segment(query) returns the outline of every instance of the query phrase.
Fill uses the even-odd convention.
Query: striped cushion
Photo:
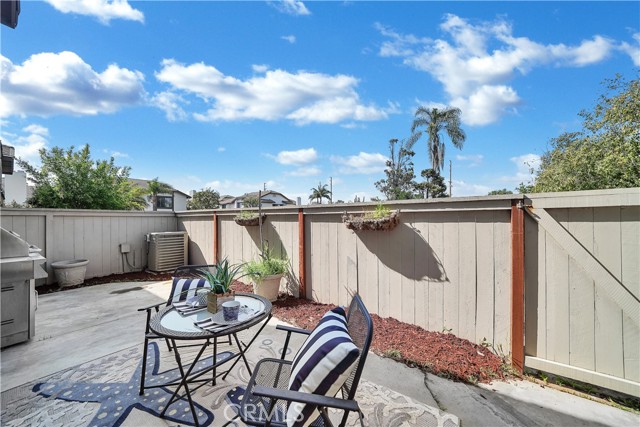
[[[355,345],[348,334],[345,310],[339,307],[326,313],[295,356],[292,363],[292,368],[289,386],[290,390],[329,396],[335,396],[349,376],[359,356],[359,350]],[[292,427],[307,426],[320,414],[314,406],[293,401],[289,406],[287,414],[287,426]]]
[[[209,287],[208,283],[206,279],[195,279],[174,278],[172,284],[171,295],[167,304],[168,305],[174,302],[183,301],[194,296],[197,288]]]

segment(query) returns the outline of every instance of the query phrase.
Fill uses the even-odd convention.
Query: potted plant
[[[275,301],[277,298],[281,280],[284,275],[288,270],[289,266],[288,260],[279,258],[273,256],[267,247],[260,256],[260,260],[253,260],[245,264],[244,269],[245,273],[253,282],[254,293],[264,297],[270,301]]]
[[[258,212],[249,210],[242,210],[238,215],[234,217],[234,221],[239,225],[246,226],[256,226],[261,224],[265,220],[266,216],[265,214],[259,215]]]
[[[392,211],[387,207],[379,203],[374,211],[365,212],[364,214],[355,216],[350,214],[348,216],[346,213],[341,217],[347,228],[355,231],[368,230],[391,230],[399,223],[399,210]]]
[[[209,287],[198,290],[197,295],[203,298],[206,296],[207,306],[207,312],[215,313],[219,310],[223,302],[227,301],[234,300],[236,294],[230,288],[234,281],[246,275],[239,275],[243,267],[243,264],[230,264],[226,257],[219,263],[214,265],[213,269],[202,269],[197,272],[199,276],[207,280]]]

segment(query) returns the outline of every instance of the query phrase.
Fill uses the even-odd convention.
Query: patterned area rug
[[[186,398],[173,403],[167,409],[163,419],[159,417],[176,387],[163,387],[147,390],[143,396],[138,395],[142,349],[138,346],[60,372],[35,382],[3,392],[0,417],[4,426],[163,426],[194,425],[192,414]],[[459,418],[362,379],[358,392],[357,399],[365,415],[365,425],[383,427],[410,426],[459,427]],[[199,423],[204,426],[220,426],[236,415],[235,406],[240,400],[250,376],[244,364],[240,361],[224,381],[219,377],[215,385],[209,382],[192,394]],[[173,352],[169,353],[163,342],[150,343],[147,367],[147,385],[160,384],[174,381],[179,375]],[[277,344],[284,342],[282,333],[266,328],[247,354],[250,366],[263,357],[278,357],[281,351]],[[194,367],[195,371],[211,366],[213,360],[211,346],[203,354],[208,355]],[[220,343],[218,358],[228,357],[233,347]],[[184,361],[194,359],[197,349],[193,348],[180,351]],[[249,342],[253,330],[239,335],[242,341]],[[353,413],[347,423],[351,426],[359,425],[357,417]],[[330,415],[338,424],[343,413],[336,411]],[[237,420],[230,425],[241,426],[241,422]],[[226,370],[230,364],[218,368]]]

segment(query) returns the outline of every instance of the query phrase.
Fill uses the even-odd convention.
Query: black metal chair
[[[161,306],[167,306],[171,305],[174,295],[174,289],[173,288],[167,301],[154,304],[138,309],[138,311],[146,311],[146,319],[144,343],[143,347],[142,370],[141,374],[139,394],[143,396],[145,388],[146,365],[149,341],[155,339],[162,339],[150,330],[150,321],[153,314],[158,313]],[[214,273],[217,265],[186,265],[177,268],[172,275],[174,279],[179,279],[200,278],[199,272],[203,270],[208,270]],[[168,340],[165,340],[169,351],[173,350]],[[179,347],[199,346],[201,344],[191,344]]]
[[[286,417],[288,407],[291,402],[300,402],[315,406],[321,414],[313,421],[312,426],[332,426],[328,413],[328,407],[345,411],[339,426],[345,426],[350,412],[358,413],[360,424],[364,426],[362,413],[358,404],[354,399],[367,356],[373,335],[373,322],[359,295],[354,295],[347,314],[347,326],[349,335],[360,352],[352,372],[340,390],[342,397],[332,397],[289,390],[288,386],[291,373],[292,361],[284,360],[292,332],[310,335],[312,331],[278,325],[276,328],[287,332],[282,354],[280,359],[268,358],[258,362],[250,379],[237,415],[224,426],[229,424],[239,417],[246,424],[254,426],[272,426],[283,427],[287,426]]]

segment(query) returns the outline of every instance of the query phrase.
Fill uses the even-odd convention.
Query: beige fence
[[[391,317],[435,331],[448,331],[471,341],[488,343],[508,354],[510,342],[511,285],[510,218],[511,199],[507,197],[494,197],[396,203],[388,203],[391,208],[401,210],[400,223],[395,230],[384,232],[355,232],[348,230],[342,222],[341,216],[346,208],[355,213],[372,209],[375,204],[316,206],[304,206],[306,296],[320,302],[347,305],[354,290],[359,292],[371,311],[385,317]],[[262,232],[275,254],[282,254],[290,260],[295,276],[300,277],[298,208],[266,208],[267,217]],[[219,258],[228,257],[233,263],[258,258],[260,243],[260,227],[241,227],[232,220],[238,210],[217,210]],[[190,213],[178,213],[178,229],[189,231],[191,262],[204,263],[214,260],[214,211]],[[289,286],[294,292],[298,286]]]
[[[30,243],[42,248],[42,254],[46,257],[49,274],[49,282],[53,281],[53,273],[50,267],[51,263],[58,261],[82,258],[89,260],[86,277],[90,278],[131,271],[120,252],[120,243],[129,243],[132,247],[128,256],[129,262],[137,267],[147,266],[147,251],[144,235],[151,232],[176,231],[176,218],[174,213],[115,211],[38,209],[14,209],[4,208],[0,211],[2,227],[17,233]]]
[[[501,196],[387,203],[390,208],[401,210],[399,225],[393,231],[353,232],[345,227],[340,217],[347,208],[351,214],[373,209],[374,204],[304,206],[301,224],[298,207],[268,208],[262,236],[275,254],[288,257],[294,274],[302,283],[291,283],[294,293],[303,284],[308,298],[327,303],[347,304],[353,291],[359,292],[372,312],[436,331],[448,331],[474,342],[491,344],[499,352],[510,353],[512,342],[512,311],[524,300],[525,366],[538,369],[640,396],[640,189],[614,190],[532,195],[525,198],[525,272],[513,268],[517,248],[512,248],[511,201],[523,196]],[[226,257],[233,263],[258,258],[260,246],[260,227],[241,227],[232,220],[238,210],[199,211],[175,213],[2,209],[2,226],[17,232],[42,249],[49,262],[80,257],[90,259],[88,278],[126,271],[118,244],[132,243],[136,267],[146,265],[146,232],[185,230],[189,235],[189,259],[191,264],[210,263]],[[524,298],[512,293],[512,285],[522,279],[524,273]]]
[[[640,303],[640,191],[636,189],[532,195],[527,203],[533,205],[525,223],[526,301],[526,366],[640,396],[640,331],[638,319]]]

